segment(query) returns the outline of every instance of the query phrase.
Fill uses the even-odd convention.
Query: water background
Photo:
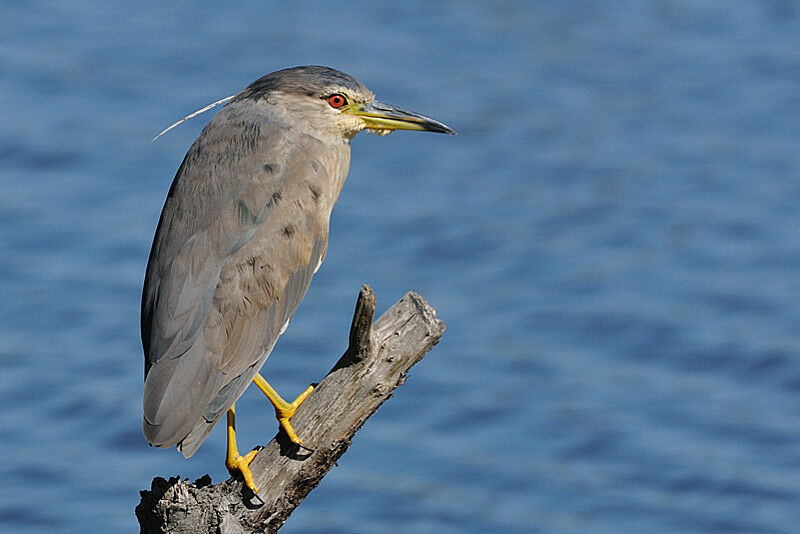
[[[403,132],[384,138],[361,135],[354,140],[351,173],[333,216],[329,253],[294,319],[263,371],[289,397],[323,376],[342,352],[359,284],[373,285],[381,312],[412,288],[428,299],[448,325],[444,338],[357,436],[349,452],[294,513],[282,532],[792,532],[800,525],[800,10],[791,1],[515,2],[224,3],[4,1],[0,10],[0,530],[6,532],[135,532],[138,494],[155,475],[224,478],[224,430],[217,428],[193,458],[148,447],[140,433],[142,366],[138,316],[142,278],[159,211],[179,161],[210,116],[192,120],[150,145],[147,141],[164,126],[276,69],[301,64],[328,64],[358,77],[383,100],[436,117],[459,131],[458,137]],[[248,391],[237,404],[242,448],[267,442],[277,430],[271,411],[258,391]]]

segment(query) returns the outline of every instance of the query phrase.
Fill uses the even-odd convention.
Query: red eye
[[[340,108],[345,105],[346,101],[343,95],[336,94],[329,97],[328,100],[329,104],[334,108]]]

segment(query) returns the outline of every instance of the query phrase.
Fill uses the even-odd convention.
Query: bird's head
[[[454,134],[453,130],[444,124],[428,117],[377,101],[371,91],[353,77],[331,68],[319,66],[301,66],[277,71],[256,80],[235,99],[249,99],[264,100],[286,114],[293,123],[347,138],[351,138],[361,130],[384,135],[396,130],[408,130],[427,131]]]

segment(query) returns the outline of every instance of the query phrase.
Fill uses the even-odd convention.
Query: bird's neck
[[[347,142],[331,146],[331,158],[328,167],[330,174],[330,189],[328,194],[329,210],[328,216],[336,201],[337,201],[343,187],[349,171],[350,157],[350,144]]]

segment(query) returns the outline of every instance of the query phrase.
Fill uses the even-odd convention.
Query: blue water
[[[384,100],[436,117],[459,131],[459,137],[409,133],[355,138],[350,176],[334,213],[328,258],[263,372],[288,397],[324,375],[343,350],[359,284],[373,285],[382,311],[412,288],[426,297],[448,325],[444,339],[412,373],[408,382],[358,434],[350,451],[289,519],[284,532],[792,532],[800,525],[800,32],[800,8],[793,2],[392,2],[287,5],[182,3],[23,2],[5,0],[0,8],[0,528],[7,532],[136,531],[133,509],[154,475],[225,478],[223,431],[217,427],[194,458],[148,447],[140,433],[142,365],[138,318],[141,285],[149,247],[166,191],[185,151],[209,117],[192,120],[150,145],[149,138],[173,121],[275,69],[300,64],[327,64],[357,76]],[[277,427],[260,393],[249,391],[237,404],[242,447],[267,442]]]

